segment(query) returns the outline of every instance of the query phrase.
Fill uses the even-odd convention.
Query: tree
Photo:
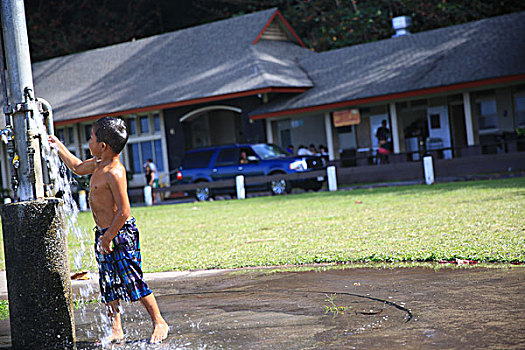
[[[278,7],[307,46],[319,51],[329,50],[356,44],[390,38],[394,33],[390,23],[392,18],[401,15],[409,15],[412,19],[413,25],[412,32],[424,31],[517,11],[525,11],[525,0],[500,0],[496,1],[476,0],[425,0],[259,0],[127,0],[26,0],[26,13],[30,43],[33,60],[40,60],[162,33],[221,19],[274,7]]]
[[[272,7],[279,7],[282,13],[306,44],[318,51],[323,51],[361,43],[390,38],[394,33],[391,24],[391,19],[396,16],[407,15],[411,17],[413,22],[412,32],[418,32],[457,24],[512,12],[525,10],[525,2],[518,0],[503,0],[497,1],[475,0],[468,1],[460,0],[423,1],[417,0],[258,0],[195,0],[196,5],[222,18],[230,14],[240,14]]]
[[[91,0],[26,0],[25,8],[32,59],[36,61],[56,56],[87,50],[154,34],[160,33],[161,23],[160,7],[153,0],[131,0],[125,1]]]

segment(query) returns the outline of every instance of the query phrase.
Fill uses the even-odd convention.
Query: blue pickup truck
[[[187,151],[177,174],[177,181],[182,184],[201,183],[203,186],[196,190],[194,194],[197,199],[201,201],[208,200],[216,194],[235,194],[235,187],[209,189],[204,183],[232,179],[239,175],[248,177],[305,172],[326,169],[326,161],[320,156],[291,156],[276,145],[261,143],[259,144],[238,144],[201,148]],[[282,194],[291,192],[293,186],[309,190],[320,190],[326,177],[321,176],[316,178],[294,180],[290,181],[284,179],[262,183],[246,185],[246,191],[263,191],[270,190],[273,195]]]

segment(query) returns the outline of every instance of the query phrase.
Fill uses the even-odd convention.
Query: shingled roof
[[[50,102],[54,109],[55,121],[62,122],[102,115],[131,112],[146,108],[165,108],[181,103],[191,104],[203,98],[218,97],[245,92],[257,93],[260,89],[279,89],[292,92],[303,91],[313,85],[306,74],[297,64],[297,58],[312,54],[303,44],[276,9],[263,11],[164,34],[40,62],[33,65],[35,93]],[[265,40],[270,34],[264,32],[268,28],[275,30],[283,29],[282,34],[288,41]]]
[[[301,94],[266,105],[251,113],[251,119],[299,113],[307,111],[318,111],[378,101],[394,100],[395,98],[419,95],[474,86],[476,81],[482,84],[515,81],[525,81],[525,11],[444,28],[340,49],[308,56],[300,60],[299,64],[307,71],[310,78],[314,83],[314,87]]]

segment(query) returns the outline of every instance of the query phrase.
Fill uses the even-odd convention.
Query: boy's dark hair
[[[128,133],[126,124],[123,120],[119,118],[108,117],[103,117],[96,122],[93,127],[98,142],[105,142],[111,149],[114,153],[119,154],[124,147],[128,139]]]

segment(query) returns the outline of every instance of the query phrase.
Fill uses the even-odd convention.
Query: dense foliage
[[[391,20],[394,16],[405,15],[411,16],[413,21],[412,33],[508,13],[525,10],[525,2],[521,0],[436,0],[432,1],[400,0],[195,0],[131,0],[125,1],[107,0],[26,0],[26,14],[33,60],[40,60],[157,34],[277,6],[299,35],[308,46],[318,51],[323,51],[355,44],[388,38],[392,35]]]

